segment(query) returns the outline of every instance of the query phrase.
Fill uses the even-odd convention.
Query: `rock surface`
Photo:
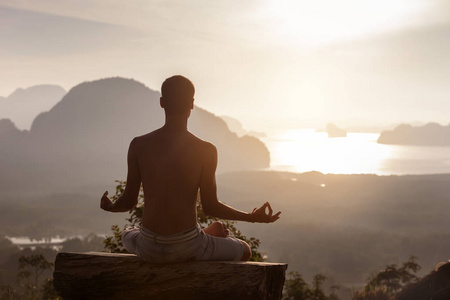
[[[416,282],[405,287],[400,293],[396,295],[395,300],[446,300],[450,299],[450,263],[446,263],[444,264],[440,264],[436,269],[426,276]]]
[[[279,263],[233,262],[193,262],[158,265],[147,263],[130,254],[101,253],[97,252],[77,253],[63,253],[58,254],[55,262],[54,283],[55,288],[59,295],[65,299],[280,299],[284,282],[287,264]]]

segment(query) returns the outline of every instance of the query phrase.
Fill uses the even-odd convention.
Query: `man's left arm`
[[[138,197],[141,184],[141,178],[138,165],[137,144],[136,137],[130,144],[127,158],[128,168],[127,180],[126,187],[123,194],[113,203],[108,196],[108,190],[102,195],[100,206],[103,210],[113,212],[125,212],[130,210],[134,208],[138,202]]]

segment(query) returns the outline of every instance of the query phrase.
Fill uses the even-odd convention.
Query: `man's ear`
[[[163,97],[160,97],[160,107],[163,108],[164,108],[164,101]]]
[[[194,98],[193,97],[191,104],[190,110],[191,108],[191,110],[194,109]]]

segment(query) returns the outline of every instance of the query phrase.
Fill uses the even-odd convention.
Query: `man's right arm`
[[[138,197],[141,184],[141,178],[137,159],[138,159],[137,143],[136,138],[130,143],[130,145],[127,158],[128,168],[127,180],[126,187],[123,194],[113,203],[109,197],[107,190],[102,196],[100,205],[102,209],[107,211],[114,212],[124,212],[129,211],[135,207],[138,202]]]
[[[208,143],[205,150],[204,163],[200,183],[200,195],[204,212],[208,215],[223,219],[253,222],[269,223],[278,220],[281,211],[272,216],[272,210],[269,203],[267,202],[258,209],[256,208],[250,213],[243,212],[225,204],[219,201],[217,197],[217,189],[215,173],[217,166],[217,151],[214,145]],[[266,215],[266,209],[268,209],[268,213]]]

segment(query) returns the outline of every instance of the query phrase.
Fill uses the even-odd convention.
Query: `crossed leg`
[[[220,222],[216,221],[217,222],[214,222],[209,226],[208,227],[203,229],[204,232],[209,235],[217,237],[226,237],[229,235],[229,231],[226,227],[226,225]]]
[[[216,221],[206,228],[203,229],[204,232],[209,235],[217,237],[221,237],[225,238],[229,235],[229,231],[226,227],[226,225],[220,222]],[[245,241],[239,240],[243,246],[244,248],[243,254],[240,260],[243,261],[248,261],[248,260],[251,256],[251,249],[250,247]]]

